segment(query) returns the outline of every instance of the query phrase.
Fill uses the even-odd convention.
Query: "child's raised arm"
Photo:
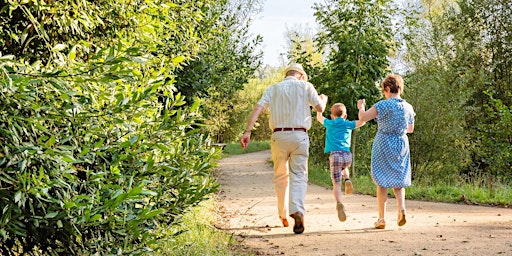
[[[323,125],[325,118],[326,117],[324,117],[322,112],[317,112],[317,120]]]

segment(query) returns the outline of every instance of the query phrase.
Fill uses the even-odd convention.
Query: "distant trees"
[[[181,69],[176,72],[176,89],[188,97],[199,97],[203,102],[201,111],[207,121],[205,129],[212,135],[212,139],[217,142],[226,142],[238,137],[243,128],[237,131],[231,131],[230,127],[233,122],[232,118],[238,115],[235,104],[232,100],[236,92],[242,89],[249,79],[255,76],[256,69],[260,66],[261,53],[256,53],[256,48],[261,42],[261,37],[250,38],[249,27],[253,15],[258,12],[261,6],[259,1],[221,1],[225,4],[220,5],[209,14],[206,18],[216,18],[212,21],[204,23],[204,27],[198,29],[206,31],[211,30],[211,36],[205,41],[205,45],[200,51],[197,57],[192,59]]]
[[[408,77],[408,82],[413,88],[411,101],[417,108],[417,128],[412,139],[417,176],[426,180],[431,179],[432,175],[466,181],[490,181],[510,178],[512,172],[510,107],[512,102],[510,63],[507,58],[511,53],[512,39],[506,31],[511,30],[512,20],[507,15],[511,12],[512,7],[508,1],[462,0],[433,8],[426,3],[415,24],[411,24],[411,32],[408,36],[408,61],[413,68]]]
[[[330,0],[314,5],[315,15],[321,27],[310,43],[300,31],[290,36],[292,43],[289,50],[289,59],[303,63],[318,91],[330,96],[330,103],[341,102],[347,105],[350,119],[357,119],[355,102],[364,96],[370,106],[382,97],[377,86],[387,72],[400,72],[405,78],[406,88],[403,97],[416,108],[416,130],[410,137],[414,180],[429,184],[440,178],[455,182],[472,182],[492,186],[493,182],[510,181],[512,170],[511,104],[512,100],[511,71],[512,38],[510,34],[512,23],[510,16],[512,5],[507,1],[472,0],[400,2],[401,6],[395,6],[393,1]],[[323,130],[314,126],[310,132],[312,143],[312,160],[322,163]],[[371,123],[359,130],[361,140],[354,141],[359,151],[370,152],[372,132]],[[356,159],[365,166],[369,166],[369,154],[358,155]],[[405,68],[391,70],[398,57]],[[312,55],[321,56],[321,62]]]

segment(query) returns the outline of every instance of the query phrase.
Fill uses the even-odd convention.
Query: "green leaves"
[[[510,78],[510,71],[511,64],[508,60],[512,47],[512,39],[508,32],[512,26],[512,21],[509,17],[510,6],[508,1],[464,0],[443,5],[434,10],[418,15],[417,22],[413,22],[408,37],[408,60],[414,71],[408,76],[412,88],[405,93],[411,96],[412,105],[418,107],[417,116],[418,124],[415,135],[410,139],[417,151],[411,152],[417,163],[422,177],[428,180],[433,176],[462,177],[468,180],[477,179],[489,180],[510,179],[510,158],[505,152],[509,152],[510,138],[503,136],[509,128],[509,120],[500,113],[512,104]]]
[[[23,240],[26,254],[34,248],[42,248],[51,254],[115,254],[119,252],[136,254],[147,250],[159,237],[153,231],[156,227],[179,224],[180,215],[216,190],[217,186],[211,174],[214,152],[206,147],[206,136],[201,133],[200,126],[203,121],[199,114],[199,102],[189,102],[173,85],[177,69],[197,54],[206,39],[194,31],[207,11],[216,5],[215,1],[186,1],[182,3],[162,2],[163,8],[149,1],[142,6],[106,0],[98,2],[68,1],[52,1],[38,7],[35,2],[15,3],[10,14],[5,8],[1,10],[0,33],[8,42],[0,47],[0,52],[13,55],[0,56],[0,195],[0,250],[7,252],[11,249],[8,245]],[[16,39],[27,33],[25,44]]]
[[[322,4],[315,4],[315,16],[323,28],[317,37],[319,47],[329,54],[327,62],[324,66],[314,72],[320,74],[312,77],[311,82],[316,85],[318,90],[329,96],[332,102],[343,102],[349,109],[349,120],[357,119],[357,111],[350,111],[356,109],[356,99],[364,97],[369,105],[381,98],[376,86],[390,69],[389,55],[395,48],[391,24],[393,9],[391,1],[382,0],[378,1],[342,0],[332,0]]]

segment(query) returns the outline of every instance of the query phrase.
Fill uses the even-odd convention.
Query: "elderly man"
[[[314,107],[317,112],[324,112],[326,102],[321,99],[313,85],[307,81],[307,75],[300,64],[294,63],[285,70],[285,79],[281,82],[273,85],[266,89],[261,98],[254,107],[247,124],[246,129],[240,140],[242,147],[246,148],[250,141],[251,131],[260,114],[266,106],[270,108],[270,116],[269,125],[273,133],[271,137],[271,153],[274,166],[274,174],[273,179],[277,200],[278,214],[284,226],[288,227],[287,214],[288,210],[295,223],[293,229],[294,233],[301,234],[304,230],[304,216],[305,212],[304,203],[307,188],[308,176],[309,138],[307,131],[311,128],[312,120],[310,106]],[[285,206],[288,201],[288,207]]]

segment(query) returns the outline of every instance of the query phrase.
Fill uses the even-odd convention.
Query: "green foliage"
[[[262,40],[259,36],[251,40],[249,36],[249,25],[254,11],[253,8],[257,7],[257,2],[234,2],[230,5],[227,1],[221,1],[217,9],[210,10],[206,18],[213,20],[205,23],[202,28],[196,28],[200,31],[207,31],[213,29],[213,33],[206,42],[206,46],[202,49],[197,57],[188,62],[186,66],[176,73],[176,88],[186,96],[197,96],[205,100],[204,107],[202,111],[208,122],[207,130],[216,142],[224,143],[232,140],[234,136],[238,136],[239,129],[235,135],[231,128],[233,112],[238,106],[232,100],[236,92],[242,89],[249,78],[254,77],[255,70],[259,67],[261,54],[255,54],[255,49]],[[218,22],[214,23],[218,18]]]
[[[16,239],[26,239],[24,246],[26,252],[37,246],[46,250],[61,253],[82,252],[95,253],[141,252],[158,239],[152,231],[156,226],[176,224],[186,208],[195,205],[216,188],[214,181],[210,176],[211,160],[215,152],[205,148],[205,138],[196,127],[199,116],[197,103],[190,108],[182,107],[186,101],[178,94],[167,93],[172,100],[165,107],[157,103],[157,89],[163,86],[162,81],[149,77],[145,80],[129,69],[138,63],[114,51],[105,51],[105,57],[113,53],[112,60],[96,70],[100,73],[113,69],[125,75],[125,79],[110,79],[103,77],[96,82],[90,77],[88,84],[76,83],[73,72],[64,77],[51,76],[55,71],[42,73],[12,61],[2,63],[4,73],[12,73],[2,77],[0,134],[1,140],[1,206],[3,212],[0,227],[4,249],[8,249]],[[141,83],[128,83],[141,78]]]
[[[427,180],[433,177],[444,179],[450,179],[459,174],[460,169],[464,167],[471,160],[467,148],[469,144],[466,139],[467,133],[464,120],[460,118],[464,112],[463,105],[467,96],[458,83],[448,81],[452,78],[450,70],[445,71],[432,64],[425,67],[418,68],[414,74],[407,77],[405,81],[406,87],[405,99],[412,104],[416,112],[414,133],[408,135],[410,144],[413,175],[413,180]]]
[[[373,1],[351,0],[330,0],[323,4],[315,4],[315,15],[322,28],[317,38],[319,47],[327,54],[327,63],[311,73],[317,75],[310,80],[316,85],[318,90],[329,96],[332,103],[341,102],[345,104],[349,110],[349,119],[353,120],[357,118],[357,111],[350,111],[357,109],[356,100],[360,98],[366,98],[369,107],[381,97],[376,85],[389,71],[388,57],[394,50],[393,31],[391,25],[392,14],[394,10],[391,5],[391,1],[383,0]]]
[[[486,113],[489,113],[489,118],[495,121],[491,123],[479,123],[477,131],[477,138],[479,138],[479,150],[474,153],[477,159],[481,159],[481,164],[486,166],[486,172],[477,176],[484,177],[488,175],[492,177],[508,177],[510,180],[510,175],[512,172],[512,106],[507,106],[500,100],[494,98],[492,93],[488,93],[490,98],[490,102],[484,105]],[[485,168],[476,168],[476,171],[481,171]],[[512,96],[509,92],[509,97],[512,97]]]
[[[252,6],[245,6],[239,2],[236,6],[227,5],[227,1],[223,0],[216,8],[210,10],[202,27],[196,28],[199,32],[212,30],[211,34],[206,43],[205,47],[200,52],[197,57],[189,61],[185,67],[176,73],[176,86],[181,93],[188,97],[195,96],[202,98],[213,98],[220,100],[231,95],[235,92],[243,88],[249,77],[253,76],[256,69],[259,65],[259,58],[261,54],[253,55],[255,49],[262,39],[258,36],[251,41],[248,32],[252,10]]]
[[[206,0],[198,1],[182,1],[178,3],[171,1],[116,1],[112,0],[86,1],[73,0],[69,1],[6,1],[2,0],[0,6],[0,36],[3,41],[0,47],[0,51],[5,55],[12,54],[29,62],[40,61],[46,64],[57,57],[54,53],[67,48],[70,60],[77,58],[86,61],[100,49],[109,46],[117,44],[121,38],[125,43],[135,47],[143,45],[155,55],[160,54],[168,56],[171,60],[188,59],[195,55],[202,39],[195,34],[194,27],[200,27],[205,10],[215,5],[215,1]]]
[[[328,169],[329,167],[329,154],[324,153],[325,141],[325,129],[316,119],[316,112],[313,112],[314,116],[312,117],[314,118],[311,129],[308,132],[310,140],[310,149],[309,147],[310,155],[310,162],[316,165],[322,166]]]
[[[417,19],[411,19],[408,37],[408,61],[413,66],[406,82],[411,88],[406,94],[417,112],[415,133],[410,137],[415,176],[419,180],[429,179],[433,176],[455,179],[462,174],[468,181],[491,174],[498,180],[511,175],[510,158],[505,152],[510,151],[510,137],[506,135],[510,129],[510,120],[506,118],[507,108],[511,104],[510,89],[510,71],[510,64],[507,60],[512,48],[511,36],[505,32],[512,24],[507,15],[510,11],[510,5],[503,1],[471,0],[462,0],[443,7],[444,12],[433,11],[429,9]]]
[[[411,152],[413,178],[416,183],[430,180],[434,177],[447,180],[451,180],[459,174],[461,169],[465,167],[470,159],[469,144],[467,140],[468,133],[465,129],[466,123],[462,117],[466,111],[464,105],[470,93],[465,88],[466,83],[479,82],[479,73],[461,73],[459,69],[448,64],[452,57],[450,53],[452,49],[451,45],[446,44],[450,37],[445,29],[446,21],[439,16],[428,13],[428,21],[413,18],[409,19],[410,32],[407,37],[407,44],[408,52],[407,59],[413,71],[405,78],[406,88],[405,95],[409,103],[413,105],[416,113],[415,130],[409,137]]]
[[[307,63],[307,66],[311,69],[318,66],[322,64],[322,53],[318,46],[313,39],[313,34],[307,29],[302,29],[298,27],[293,30],[288,30],[288,36],[289,43],[288,59],[292,61],[289,62],[302,63]],[[311,73],[310,76],[315,77],[317,73]]]
[[[42,254],[62,255],[77,254],[141,254],[159,246],[159,230],[170,227],[176,235],[182,231],[178,225],[184,212],[200,202],[218,188],[211,174],[217,151],[206,147],[207,136],[201,130],[205,122],[200,113],[199,101],[189,102],[174,87],[175,72],[187,60],[195,57],[212,32],[204,29],[199,33],[196,28],[207,28],[202,22],[215,22],[204,18],[217,3],[213,1],[150,2],[98,1],[94,2],[72,1],[24,1],[20,3],[11,1],[1,9],[0,32],[9,43],[2,46],[0,58],[0,210],[0,249],[3,254],[20,254],[38,251]]]
[[[478,205],[508,207],[512,206],[512,188],[508,185],[506,181],[489,181],[489,184],[483,181],[478,181],[468,182],[464,180],[457,180],[453,179],[449,183],[444,179],[432,179],[427,182],[413,182],[412,186],[406,188],[407,200],[417,200],[438,202],[474,204]],[[376,196],[376,186],[371,177],[368,170],[356,176],[351,178],[355,189],[355,193]],[[322,166],[310,165],[309,172],[309,177],[311,182],[320,186],[332,189],[332,185],[329,170]],[[388,189],[388,195],[393,196],[392,189]]]
[[[313,64],[311,60],[312,54],[301,55],[298,60],[304,59],[306,71],[310,74],[310,80],[316,87],[319,92],[329,96],[329,106],[339,101],[347,106],[349,120],[357,120],[357,99],[365,98],[368,105],[370,106],[382,97],[377,86],[380,81],[389,71],[389,63],[388,56],[393,53],[395,46],[391,23],[392,15],[395,10],[389,1],[331,0],[321,4],[315,4],[315,15],[322,28],[316,38],[317,47],[323,51],[326,58],[326,62]],[[319,124],[314,124],[310,132],[312,161],[317,164],[322,163],[328,163],[328,155],[323,153],[325,133],[325,129]],[[353,153],[359,150],[366,152],[372,152],[367,143],[361,148],[356,145],[358,137],[358,131],[354,131],[352,139],[354,142],[352,148]],[[365,158],[364,161],[357,161],[364,165],[369,158]],[[327,112],[331,109],[327,107]]]
[[[330,188],[332,188],[332,180],[331,180],[329,167],[327,164],[327,169],[325,165],[317,165],[313,163],[309,164],[308,176],[308,180],[313,183],[323,187]]]
[[[512,53],[512,37],[509,32],[512,27],[512,22],[508,14],[512,11],[509,1],[469,0],[462,0],[457,2],[457,9],[450,10],[446,15],[449,22],[449,30],[453,37],[453,41],[456,48],[456,64],[462,72],[467,73],[479,71],[483,79],[479,83],[465,85],[473,93],[467,102],[469,111],[464,114],[472,143],[472,163],[464,172],[470,176],[481,173],[491,173],[499,176],[510,177],[512,173],[510,158],[507,153],[503,154],[502,150],[509,151],[511,142],[509,134],[511,120],[506,117],[507,108],[512,104],[512,98],[510,94],[512,87],[510,81],[512,76],[510,72],[512,65],[509,60]],[[475,111],[481,115],[474,115]],[[470,26],[461,24],[472,24]]]
[[[252,111],[254,106],[261,97],[266,88],[283,80],[284,76],[283,71],[276,69],[267,67],[267,69],[260,69],[258,77],[251,79],[244,85],[244,89],[236,92],[228,99],[224,99],[213,103],[217,108],[210,107],[212,112],[210,115],[218,117],[222,116],[222,122],[214,128],[223,127],[222,135],[223,141],[230,143],[235,141],[236,145],[246,127],[248,117]],[[270,140],[271,132],[269,126],[269,111],[265,110],[260,115],[252,131],[251,138],[252,142]],[[207,102],[212,102],[208,100]]]

